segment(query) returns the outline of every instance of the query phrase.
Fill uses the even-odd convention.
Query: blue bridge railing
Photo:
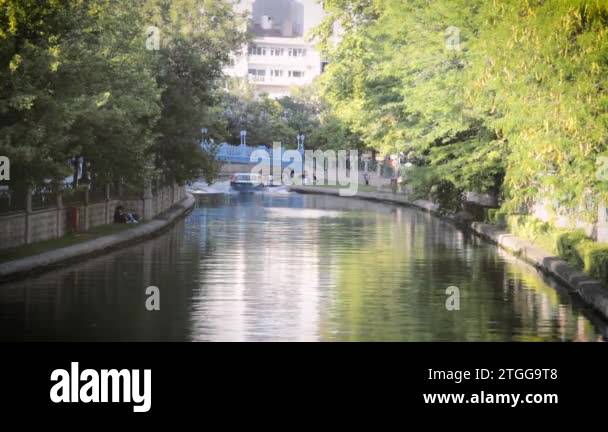
[[[239,145],[233,145],[226,143],[220,145],[216,155],[217,160],[228,163],[249,164],[256,164],[266,160],[270,163],[272,163],[274,153],[273,148],[262,145],[254,147],[243,144]],[[281,147],[279,153],[282,161],[284,153],[287,149]],[[253,161],[251,158],[252,154],[257,150],[264,150],[256,155]],[[201,144],[203,148],[210,148],[209,144],[205,142]],[[304,157],[304,150],[302,146],[298,150]]]

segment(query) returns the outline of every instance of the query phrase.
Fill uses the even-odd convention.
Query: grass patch
[[[530,216],[516,215],[504,216],[504,224],[510,233],[531,241],[543,249],[548,251],[565,260],[573,267],[584,272],[608,285],[608,244],[596,242],[590,238],[581,230],[571,230],[556,228],[550,224]]]
[[[530,216],[514,215],[507,216],[505,221],[508,229],[511,233],[518,236],[532,241],[544,249],[554,254],[559,255],[558,243],[561,236],[572,233],[572,231],[554,228],[548,223]]]
[[[108,235],[119,233],[141,225],[141,224],[112,224],[99,226],[92,228],[87,233],[71,233],[61,238],[49,240],[7,249],[0,251],[0,263],[6,262],[40,254],[50,251],[73,245]]]

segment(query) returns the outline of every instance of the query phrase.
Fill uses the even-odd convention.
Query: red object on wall
[[[69,229],[74,231],[78,231],[79,223],[78,207],[70,207],[68,210],[68,223]]]

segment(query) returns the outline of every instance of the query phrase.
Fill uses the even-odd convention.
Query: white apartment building
[[[248,79],[256,87],[256,93],[266,93],[275,98],[289,95],[291,87],[309,84],[322,72],[323,62],[313,43],[306,38],[310,30],[321,22],[323,15],[323,5],[317,0],[241,0],[237,7],[249,13],[251,18],[249,29],[255,36],[253,43],[243,49],[241,55],[234,59],[233,65],[225,70],[228,76]]]

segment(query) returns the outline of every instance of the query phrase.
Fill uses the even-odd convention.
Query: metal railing
[[[75,188],[71,184],[66,184],[59,190],[49,185],[40,186],[31,189],[29,197],[26,191],[19,192],[6,186],[0,186],[0,214],[16,212],[32,211],[56,208],[61,201],[63,207],[76,207],[88,204],[102,203],[111,200],[140,200],[145,198],[144,186],[139,184],[112,184],[108,187],[104,184],[81,185]],[[168,184],[161,181],[152,181],[150,185],[151,196],[156,196],[163,191]]]
[[[62,192],[62,198],[64,206],[74,206],[75,204],[84,203],[86,200],[86,190],[79,188],[75,189],[71,187],[66,187]]]
[[[106,188],[105,184],[100,186],[94,186],[90,188],[89,192],[89,196],[88,198],[90,203],[98,203],[105,202],[108,198],[106,194]]]
[[[6,189],[0,191],[0,213],[6,213],[24,211],[26,208],[26,199],[25,194],[19,195],[13,191]]]
[[[125,184],[122,184],[118,189],[115,194],[116,197],[120,199],[142,199],[143,195],[143,186],[137,186]]]
[[[38,210],[50,208],[57,206],[57,194],[52,188],[48,187],[40,187],[32,190],[31,201],[31,206],[32,210]]]

